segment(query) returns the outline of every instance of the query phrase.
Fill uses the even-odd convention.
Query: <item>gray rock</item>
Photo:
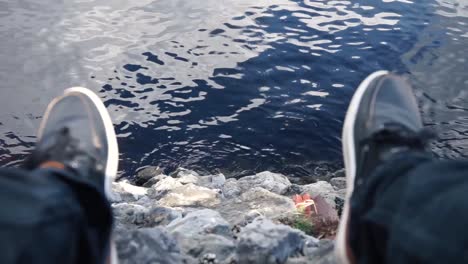
[[[292,196],[297,194],[298,195],[302,194],[303,192],[303,185],[293,184],[291,184],[287,189],[283,195],[288,196]]]
[[[141,198],[136,201],[135,201],[131,203],[136,204],[146,207],[144,208],[149,208],[153,207],[156,203],[157,201],[155,199],[151,199],[147,194],[146,196],[142,196]]]
[[[239,196],[241,192],[241,190],[237,183],[237,180],[233,178],[229,178],[231,179],[227,179],[221,189],[224,197],[227,198],[233,198]]]
[[[184,174],[178,178],[177,177],[177,181],[181,183],[182,184],[186,184],[190,183],[197,184],[199,180],[199,177],[192,174]]]
[[[142,186],[149,180],[154,177],[158,175],[163,174],[163,170],[156,166],[148,166],[137,172],[137,173],[132,182],[134,184],[138,186]]]
[[[237,181],[237,184],[241,190],[241,192],[251,189],[253,187],[261,187],[271,192],[279,194],[283,194],[291,184],[287,177],[281,174],[274,173],[267,171],[252,175],[253,176],[248,176],[241,178]]]
[[[112,187],[112,191],[111,191],[109,196],[108,199],[110,203],[119,203],[124,201],[121,195],[119,194],[121,193],[116,192],[115,187]]]
[[[335,208],[337,212],[338,217],[342,218],[341,217],[344,209],[345,199],[340,197],[341,196],[339,196],[335,198]]]
[[[244,222],[239,224],[242,226],[246,226],[246,225],[251,223],[256,219],[264,216],[263,214],[256,210],[251,210],[244,215],[243,220]]]
[[[148,209],[140,205],[134,204],[122,203],[112,205],[114,217],[118,223],[131,227],[128,225],[134,225],[135,227],[144,223],[146,214],[148,213]]]
[[[255,212],[269,218],[274,219],[297,212],[293,200],[291,199],[271,192],[258,186],[247,191],[236,198],[223,201],[223,203],[216,207],[223,217],[233,224],[241,224],[246,221],[246,216]]]
[[[345,169],[341,169],[339,170],[338,170],[332,173],[332,176],[335,178],[340,178],[344,177],[344,178],[346,177],[346,173]]]
[[[346,200],[346,189],[343,189],[336,191],[335,206],[335,208],[337,212],[339,217],[341,217],[341,215],[343,212],[344,205]]]
[[[150,198],[157,199],[161,197],[161,196],[178,187],[182,186],[182,184],[177,180],[171,177],[166,177],[158,182],[149,189],[148,194]]]
[[[332,251],[333,247],[288,226],[275,224],[270,219],[283,219],[297,212],[290,195],[308,193],[313,196],[320,195],[330,204],[342,203],[345,193],[343,186],[343,178],[332,178],[331,184],[323,181],[302,186],[291,184],[284,175],[268,172],[264,172],[239,179],[226,179],[223,174],[200,176],[195,172],[180,168],[172,177],[163,175],[148,175],[159,171],[148,169],[147,175],[141,175],[140,181],[146,181],[143,185],[149,188],[136,186],[124,181],[112,184],[115,194],[113,209],[116,221],[115,231],[121,263],[217,263],[221,264],[242,263],[287,263],[291,264],[308,263],[332,263]]]
[[[221,173],[220,174],[204,176],[199,177],[198,180],[197,184],[204,187],[215,189],[221,189],[225,183],[227,181],[226,180],[225,176]]]
[[[213,186],[216,188],[218,188],[222,186],[226,181],[226,177],[221,173],[218,174],[210,176],[212,185]]]
[[[195,260],[182,253],[175,239],[169,234],[161,228],[143,228],[145,229],[131,230],[116,230],[115,235],[116,245],[120,264],[138,264],[155,263],[162,264],[185,263],[195,263]]]
[[[330,184],[334,187],[339,190],[340,189],[346,189],[346,178],[344,177],[335,177],[337,178],[333,178],[330,180]]]
[[[181,247],[183,252],[197,259],[199,259],[200,263],[217,263],[221,264],[224,263],[228,264],[232,262],[235,257],[235,252],[236,246],[233,240],[219,235],[210,234],[206,235],[185,236],[177,235],[175,236]]]
[[[309,260],[305,257],[297,257],[295,258],[289,258],[286,263],[287,264],[309,264]]]
[[[336,196],[341,199],[344,200],[345,200],[346,196],[346,189],[341,189],[336,191]]]
[[[303,193],[307,193],[313,197],[319,195],[323,197],[326,201],[329,204],[335,208],[335,199],[337,196],[336,192],[331,184],[327,182],[323,181],[318,182],[302,186],[303,192]]]
[[[202,209],[189,213],[184,217],[180,219],[176,219],[167,226],[167,230],[171,232],[172,234],[180,236],[191,237],[198,235],[214,234],[228,237],[232,236],[229,223],[224,219],[223,219],[219,213],[213,210],[207,209]]]
[[[178,168],[178,169],[171,173],[170,176],[177,178],[183,177],[184,175],[188,175],[201,176],[198,173],[192,170],[187,169],[183,168]]]
[[[119,202],[123,201],[130,202],[135,201],[147,195],[147,189],[145,188],[133,185],[124,180],[125,181],[113,182],[112,185],[112,189],[114,193],[114,196],[119,197],[116,199],[112,199],[112,202]]]
[[[316,238],[311,236],[305,235],[304,245],[302,249],[302,255],[306,255],[305,256],[313,254],[320,244],[320,240]]]
[[[260,218],[243,228],[239,235],[237,249],[236,249],[238,261],[240,263],[261,263],[270,264],[285,263],[290,256],[294,256],[300,254],[304,244],[304,235],[303,233],[288,226],[275,224],[269,220]]]
[[[195,185],[190,183],[185,185],[178,183],[180,186],[176,187],[169,192],[166,192],[156,197],[159,197],[159,204],[163,206],[170,207],[201,207],[210,208],[215,206],[219,204],[221,195],[219,190],[215,190]]]
[[[174,209],[163,207],[154,207],[147,211],[145,215],[144,222],[142,226],[147,227],[152,227],[160,225],[166,225],[170,224],[174,220],[182,218],[182,212]]]
[[[169,177],[169,176],[162,174],[155,176],[150,179],[141,186],[148,188],[149,188],[156,184],[160,181],[168,177]]]
[[[216,258],[216,256],[217,255],[213,254],[210,253],[205,255],[201,258],[199,263],[202,264],[217,264],[218,262]]]
[[[178,211],[174,209],[162,207],[157,207],[149,208],[138,204],[120,203],[112,205],[115,219],[119,224],[123,224],[129,228],[152,227],[160,225],[166,225],[174,220],[182,217],[182,212]]]
[[[338,262],[334,253],[334,242],[330,240],[321,240],[318,244],[318,246],[309,252],[304,256],[293,258],[288,259],[287,264],[306,264],[310,263],[325,264],[337,264]]]
[[[324,162],[319,162],[315,168],[314,167],[313,173],[316,178],[316,179],[320,180],[327,181],[332,177],[331,173],[333,170],[332,166],[330,166],[331,164]]]

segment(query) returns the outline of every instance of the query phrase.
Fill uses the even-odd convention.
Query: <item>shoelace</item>
[[[39,149],[35,149],[25,162],[25,168],[29,169],[33,169],[39,166],[43,162],[56,159],[60,156],[59,160],[64,159],[72,155],[79,156],[86,156],[90,163],[95,163],[96,159],[87,153],[84,152],[79,149],[77,140],[71,137],[70,133],[69,128],[66,127],[61,129],[57,133],[47,136],[50,137],[54,137],[54,143],[46,149],[41,150]],[[48,140],[47,138],[42,140]]]

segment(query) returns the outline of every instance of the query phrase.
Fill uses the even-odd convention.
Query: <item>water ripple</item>
[[[169,170],[179,166],[188,166],[211,172],[220,170],[229,175],[240,175],[266,169],[297,175],[314,174],[315,168],[327,162],[339,167],[341,162],[340,135],[344,114],[355,88],[366,75],[375,70],[386,69],[408,74],[415,85],[425,118],[425,123],[441,132],[441,139],[433,145],[437,154],[446,157],[466,156],[467,117],[465,84],[467,21],[466,4],[436,0],[422,3],[408,0],[360,1],[288,0],[231,1],[220,3],[214,0],[198,2],[185,0],[129,1],[76,0],[60,3],[27,0],[19,2],[0,0],[0,31],[4,40],[0,45],[0,59],[6,63],[0,64],[0,96],[3,109],[0,121],[0,164],[16,164],[31,148],[40,114],[50,98],[68,86],[81,85],[90,87],[100,94],[112,115],[119,137],[123,175],[130,175],[136,168],[151,164],[159,165]],[[16,100],[8,100],[13,93]]]

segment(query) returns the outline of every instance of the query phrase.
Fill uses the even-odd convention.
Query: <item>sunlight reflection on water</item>
[[[0,49],[0,76],[0,101],[2,108],[0,115],[0,164],[14,165],[31,149],[35,133],[43,111],[49,100],[67,87],[79,85],[88,87],[99,93],[107,105],[116,126],[121,147],[122,173],[128,175],[143,165],[160,165],[170,170],[179,166],[191,167],[212,172],[220,170],[229,175],[240,175],[267,169],[299,176],[313,174],[315,167],[325,161],[336,167],[341,166],[340,139],[342,121],[349,101],[355,88],[366,75],[375,70],[386,69],[409,74],[421,102],[426,124],[441,132],[441,140],[434,144],[435,152],[444,158],[466,156],[467,142],[465,75],[467,7],[464,3],[452,4],[440,0],[421,3],[411,1],[305,1],[266,0],[206,1],[169,0],[149,1],[112,1],[93,0],[56,3],[48,1],[26,1],[16,2],[0,0],[0,31],[3,37]]]

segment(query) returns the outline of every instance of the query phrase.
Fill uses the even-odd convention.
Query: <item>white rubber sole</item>
[[[93,102],[99,113],[102,118],[108,143],[108,154],[107,165],[105,169],[105,192],[108,198],[112,197],[112,183],[115,179],[117,174],[118,169],[119,157],[118,145],[116,136],[113,124],[109,114],[105,106],[99,96],[92,91],[86,88],[82,87],[72,87],[64,91],[64,95],[75,93],[81,94],[87,97]]]
[[[97,94],[90,90],[86,88],[82,87],[73,87],[65,90],[64,95],[76,93],[84,95],[92,101],[94,105],[97,109],[103,121],[104,126],[107,140],[108,144],[108,154],[107,165],[105,171],[105,193],[109,200],[113,196],[112,187],[112,183],[115,179],[118,171],[119,155],[117,138],[116,136],[114,127],[110,116],[104,104]],[[117,264],[119,263],[117,255],[116,245],[111,237],[110,243],[109,264]]]
[[[335,245],[335,253],[339,262],[343,264],[350,264],[347,253],[347,225],[349,218],[349,201],[354,189],[354,184],[356,173],[356,162],[354,138],[354,126],[359,107],[361,103],[364,94],[371,82],[380,77],[389,73],[388,71],[377,71],[367,77],[359,86],[353,96],[350,105],[349,105],[344,123],[342,135],[342,144],[345,167],[347,187],[346,198],[342,215],[338,229],[338,232]]]
[[[108,264],[119,264],[118,256],[115,242],[111,237],[110,252],[109,256],[109,260]]]

